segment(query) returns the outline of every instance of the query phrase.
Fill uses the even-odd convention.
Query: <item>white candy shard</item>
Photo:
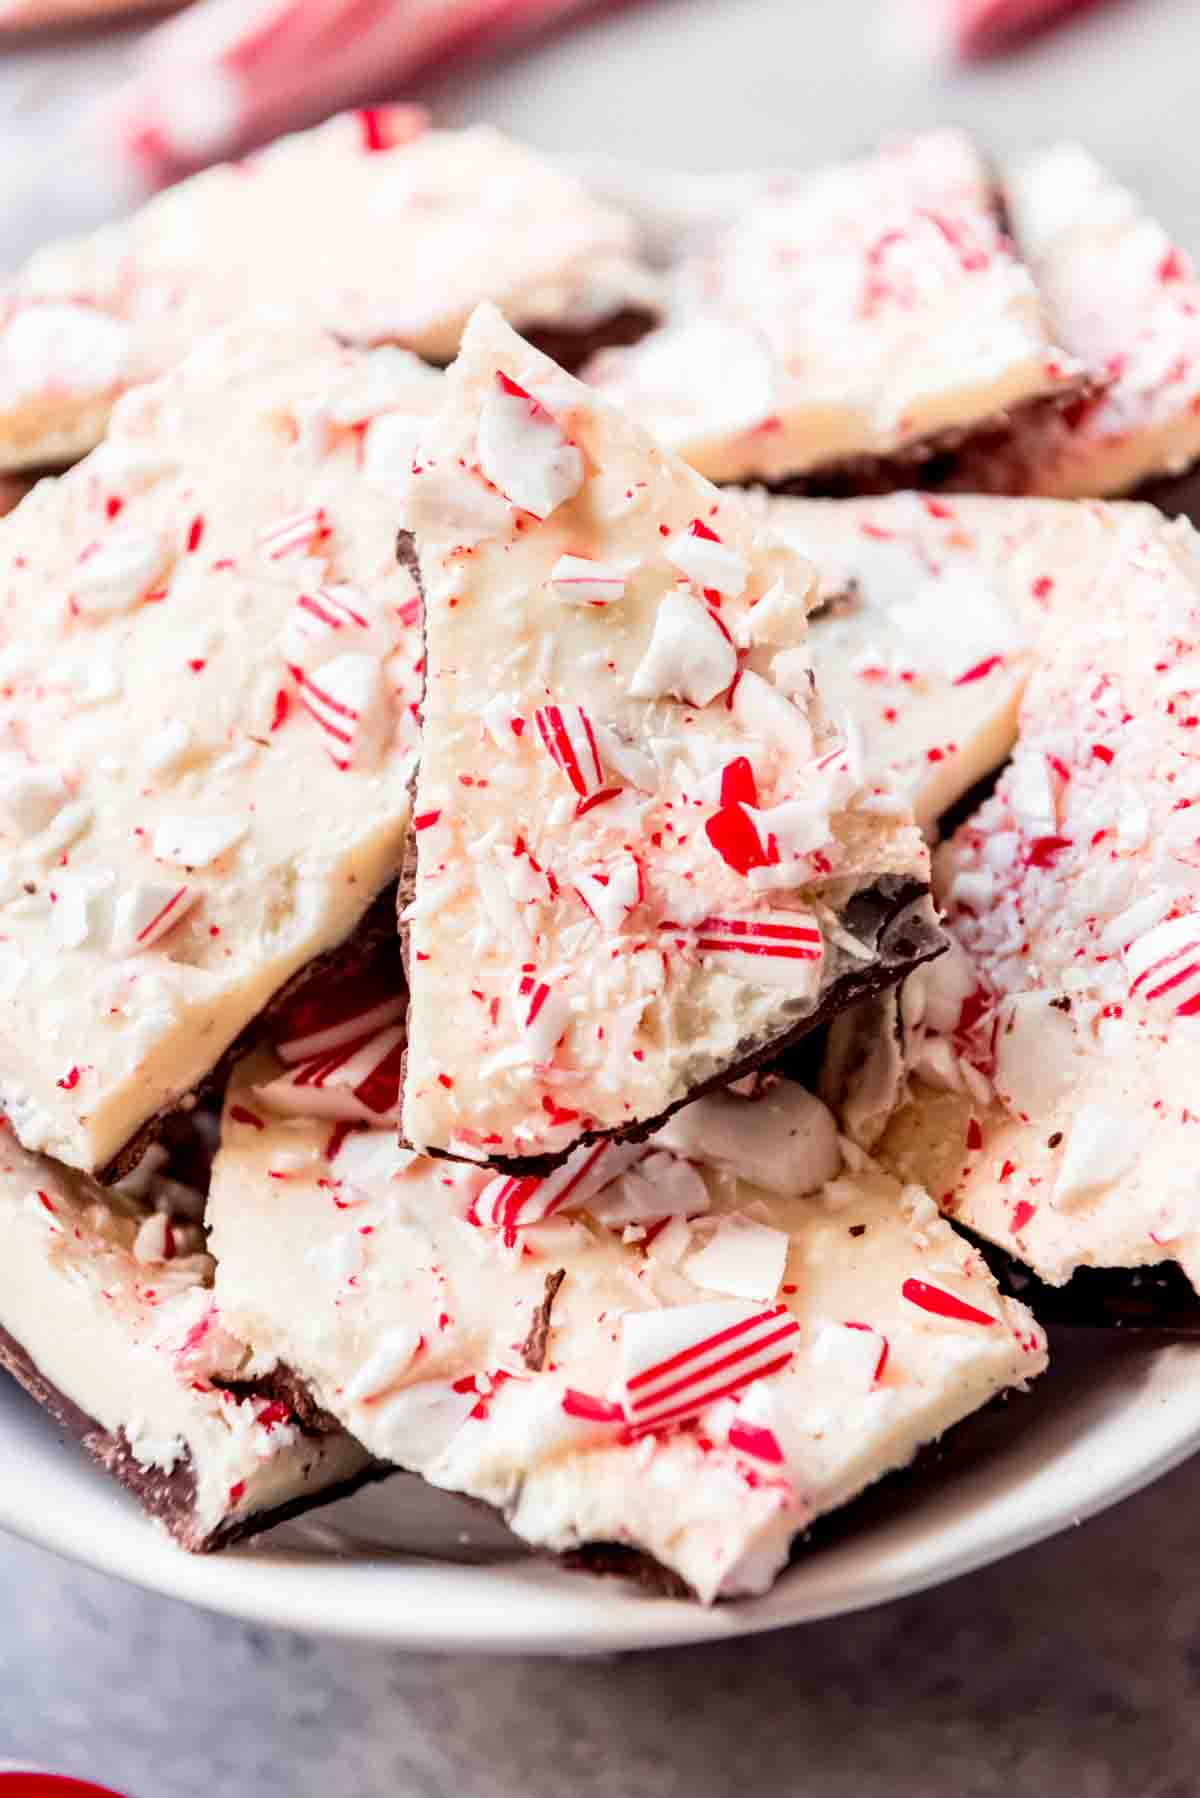
[[[682,573],[692,585],[734,598],[740,596],[745,588],[749,573],[748,561],[740,552],[726,545],[699,519],[694,519],[687,529],[669,539],[663,550],[664,558]]]
[[[624,596],[627,573],[612,565],[573,555],[563,555],[555,564],[551,572],[551,584],[557,596],[570,604],[598,606],[617,602]]]
[[[71,598],[77,610],[89,618],[103,619],[125,612],[144,599],[165,574],[170,558],[170,551],[165,538],[130,529],[116,529],[84,555],[72,581]]]
[[[478,451],[481,470],[510,503],[542,520],[579,492],[585,475],[581,450],[569,443],[557,421],[534,397],[502,373],[498,373],[481,409],[478,432]]]
[[[734,1213],[719,1218],[705,1246],[687,1257],[681,1270],[699,1287],[748,1300],[773,1301],[782,1282],[787,1260],[789,1241],[787,1234],[742,1215]]]
[[[642,889],[641,870],[636,858],[631,852],[626,852],[600,868],[577,872],[574,877],[577,891],[588,909],[608,934],[619,934],[629,915],[638,905]]]
[[[0,772],[0,815],[12,833],[24,838],[40,835],[60,812],[68,799],[69,791],[61,775],[51,769],[20,766]]]
[[[115,906],[112,945],[115,953],[126,954],[149,948],[178,924],[200,897],[199,890],[185,885],[141,881],[120,895]]]
[[[744,669],[733,693],[733,711],[735,720],[750,735],[761,735],[800,765],[809,759],[813,751],[813,732],[806,711],[751,669]],[[805,683],[800,689],[807,694],[811,692],[811,683]]]
[[[709,1210],[709,1193],[702,1175],[692,1163],[661,1148],[646,1153],[643,1145],[641,1156],[590,1205],[589,1210],[596,1219],[614,1229],[671,1218],[685,1219],[701,1216]]]
[[[664,596],[657,609],[651,640],[628,688],[632,697],[646,699],[674,697],[687,704],[704,707],[728,688],[737,671],[737,656],[733,643],[710,609],[686,589],[673,589]]]
[[[653,1140],[683,1156],[710,1164],[768,1192],[786,1196],[814,1192],[838,1175],[842,1159],[836,1123],[828,1108],[795,1081],[781,1080],[763,1097],[752,1102],[722,1092],[708,1095],[680,1109],[658,1132]]]

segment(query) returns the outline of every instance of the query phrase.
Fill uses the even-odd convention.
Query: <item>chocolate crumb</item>
[[[865,1235],[867,1226],[864,1224],[858,1224],[849,1227],[849,1235],[856,1238]]]
[[[530,1329],[521,1349],[522,1358],[531,1372],[540,1372],[544,1368],[551,1326],[551,1313],[556,1296],[565,1278],[565,1269],[557,1269],[546,1276],[544,1294],[541,1303],[536,1307]]]
[[[1060,1131],[1055,1131],[1048,1139],[1047,1144],[1048,1148],[1053,1149],[1057,1148],[1061,1143],[1063,1139],[1063,1133]]]
[[[1049,1001],[1050,1007],[1065,1013],[1070,1013],[1072,1009],[1072,1002],[1070,998],[1066,996],[1060,996]]]

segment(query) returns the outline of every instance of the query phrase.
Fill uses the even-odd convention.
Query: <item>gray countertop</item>
[[[836,1798],[1195,1798],[1200,1742],[1200,1470],[1182,1469],[1149,1492],[1064,1537],[940,1590],[853,1617],[743,1641],[599,1661],[429,1659],[258,1630],[151,1597],[22,1546],[0,1543],[0,1752],[108,1780],[137,1798],[604,1798],[757,1798],[757,1794]]]
[[[0,1539],[0,1754],[106,1779],[138,1798],[280,1798],[565,1794],[572,1798],[702,1798],[776,1791],[830,1798],[1193,1798],[1200,1742],[1200,1470],[1183,1468],[1149,1492],[1069,1535],[942,1589],[871,1613],[764,1638],[599,1662],[431,1660],[258,1630],[148,1596],[14,1542]],[[972,126],[999,152],[1063,133],[1080,134],[1138,185],[1186,241],[1200,247],[1200,171],[1194,153],[1200,14],[1193,0],[1121,0],[1027,55],[963,74],[904,58],[881,43],[882,0],[660,0],[641,9],[617,10],[535,52],[444,85],[432,98],[449,120],[490,117],[551,148],[615,151],[657,165],[702,168],[813,160],[859,148],[881,131],[947,119]],[[12,51],[0,61],[0,264],[14,261],[42,237],[101,219],[115,203],[101,166],[69,149],[73,122],[128,49],[120,39]]]

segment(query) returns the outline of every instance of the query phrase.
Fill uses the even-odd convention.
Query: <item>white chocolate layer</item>
[[[521,323],[587,326],[628,304],[647,304],[647,278],[634,267],[633,229],[622,215],[591,201],[577,180],[490,128],[432,133],[409,107],[338,116],[314,131],[296,134],[243,161],[214,168],[175,186],[121,222],[85,238],[41,249],[0,296],[0,469],[43,466],[83,455],[103,436],[112,403],[121,392],[176,365],[198,338],[261,306],[359,345],[398,344],[439,362],[453,358],[463,323],[478,300],[490,297]]]
[[[1018,707],[1046,622],[1075,595],[1085,596],[1131,528],[1154,529],[1158,516],[1150,508],[1086,506],[1051,501],[900,493],[877,499],[830,501],[778,498],[765,502],[769,527],[818,564],[833,600],[809,619],[812,657],[820,689],[834,714],[854,720],[867,770],[886,774],[927,830],[978,781],[1003,763],[1016,740]]]
[[[491,1227],[485,1172],[412,1156],[381,1131],[330,1140],[328,1123],[265,1115],[256,1096],[275,1065],[264,1057],[244,1065],[230,1094],[209,1207],[222,1309],[252,1335],[260,1355],[286,1361],[375,1454],[497,1507],[526,1542],[558,1552],[596,1541],[640,1549],[683,1578],[702,1600],[764,1590],[786,1561],[790,1539],[1004,1388],[1025,1383],[1045,1367],[1044,1337],[1025,1307],[1000,1297],[977,1254],[944,1223],[925,1194],[900,1188],[868,1163],[839,1171],[840,1154],[828,1115],[806,1094],[784,1082],[763,1101],[717,1100],[745,1110],[742,1132],[717,1119],[724,1171],[698,1170],[649,1144],[628,1172],[577,1208],[508,1229]],[[638,1424],[647,1358],[683,1348],[668,1384],[686,1386],[690,1344],[765,1309],[787,1364],[734,1386],[669,1428]],[[737,1175],[761,1160],[760,1104],[791,1105],[821,1149],[788,1157],[769,1191]],[[565,1273],[552,1305],[545,1365],[534,1372],[520,1352],[551,1273]],[[704,1099],[680,1115],[703,1138]],[[280,1229],[290,1245],[288,1279],[278,1278]],[[745,1338],[734,1333],[715,1352],[730,1355]]]
[[[1052,344],[1033,281],[1000,231],[993,181],[970,141],[956,131],[935,131],[897,142],[868,159],[782,180],[747,210],[710,251],[685,265],[669,323],[630,349],[603,353],[585,371],[613,401],[641,419],[659,441],[715,480],[779,480],[862,458],[893,456],[924,440],[968,431],[1037,399],[1068,393],[1082,374],[1079,364]]]
[[[345,1435],[306,1436],[283,1405],[261,1397],[233,1395],[222,1384],[248,1372],[251,1353],[218,1310],[212,1289],[213,1266],[197,1227],[180,1223],[21,1150],[7,1130],[0,1138],[0,1327],[19,1345],[41,1376],[108,1435],[108,1442],[91,1433],[84,1444],[113,1471],[120,1471],[122,1446],[151,1483],[157,1476],[195,1483],[190,1510],[181,1492],[171,1517],[173,1533],[189,1549],[210,1546],[213,1536],[357,1475],[366,1466],[366,1454]]]
[[[1200,286],[1190,259],[1142,209],[1140,202],[1079,146],[1065,142],[1018,162],[1006,175],[1005,192],[1014,235],[1034,274],[1057,339],[1086,366],[1099,391],[1056,414],[1017,423],[1011,437],[968,458],[959,478],[963,486],[1071,497],[1122,493],[1155,476],[1182,474],[1200,455]]]
[[[402,492],[388,472],[369,474],[379,431],[412,435],[442,378],[400,351],[348,352],[321,335],[246,328],[209,341],[173,374],[121,401],[108,443],[61,480],[42,482],[0,529],[0,1101],[25,1145],[87,1170],[101,1169],[147,1119],[195,1087],[281,984],[310,959],[343,941],[396,870],[407,819],[406,777],[415,749],[420,650],[419,596],[393,550]]]
[[[739,498],[718,492],[481,307],[447,378],[447,402],[425,436],[408,499],[426,599],[427,688],[414,817],[418,864],[408,922],[411,1005],[403,1124],[408,1141],[481,1160],[563,1152],[586,1131],[614,1131],[660,1115],[699,1085],[794,1029],[814,1010],[823,975],[846,949],[831,912],[888,873],[924,879],[924,847],[902,806],[861,778],[853,751],[822,713],[807,673],[786,693],[773,674],[783,652],[803,663],[811,568],[769,534]]]

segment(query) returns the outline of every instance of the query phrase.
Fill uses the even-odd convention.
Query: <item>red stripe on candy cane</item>
[[[903,1282],[902,1295],[909,1303],[933,1315],[986,1327],[992,1327],[998,1322],[996,1318],[946,1290],[911,1277]]]
[[[1158,924],[1125,949],[1124,958],[1131,979],[1130,994],[1150,1003],[1166,999],[1175,1015],[1190,1016],[1200,1010],[1200,924],[1194,916],[1186,915]]]
[[[301,550],[310,550],[331,535],[324,508],[316,508],[308,511],[291,515],[260,534],[257,544],[271,560],[277,560]]]
[[[538,1223],[567,1207],[583,1205],[646,1153],[644,1145],[604,1142],[575,1151],[562,1166],[546,1177],[496,1177],[481,1193],[473,1209],[481,1226],[511,1231]]]
[[[632,1429],[637,1433],[686,1420],[756,1380],[782,1370],[790,1363],[794,1350],[791,1341],[799,1332],[799,1324],[784,1305],[739,1318],[721,1329],[706,1329],[702,1337],[625,1378],[625,1407]],[[706,1305],[694,1308],[709,1324],[714,1308]],[[675,1312],[672,1322],[685,1327],[689,1320],[683,1312]]]
[[[578,706],[561,707],[555,704],[534,711],[535,723],[546,751],[566,776],[580,798],[585,800],[603,787],[604,777],[591,718]]]

